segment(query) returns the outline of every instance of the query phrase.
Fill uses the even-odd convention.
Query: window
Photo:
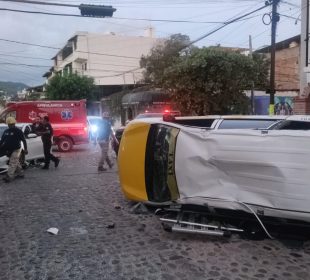
[[[178,119],[172,122],[177,123],[183,125],[197,127],[201,127],[210,128],[212,125],[215,119],[205,119],[201,118],[203,119]]]
[[[83,71],[87,71],[87,62],[83,63],[82,64],[82,69]]]
[[[28,136],[31,132],[31,127],[30,126],[26,126],[24,132],[25,137],[28,138]]]
[[[310,122],[300,121],[282,121],[273,128],[273,129],[280,130],[309,130],[310,128]]]
[[[272,119],[267,120],[261,119],[238,119],[240,120],[232,119],[224,119],[221,124],[220,123],[219,129],[266,129],[277,121],[278,120]]]
[[[9,127],[4,126],[1,126],[0,129],[0,137],[1,139],[3,132]]]
[[[175,158],[175,149],[177,136],[179,132],[179,129],[163,125],[156,124],[158,125],[152,125],[149,133],[146,151],[146,157],[145,176],[148,199],[155,202],[163,202],[177,199],[179,196],[175,174],[174,164]]]

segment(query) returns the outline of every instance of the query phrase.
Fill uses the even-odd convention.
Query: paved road
[[[58,279],[118,279],[168,279],[209,279],[232,280],[243,279],[310,279],[310,242],[298,247],[292,247],[274,240],[255,241],[241,240],[237,236],[229,239],[220,239],[203,236],[169,233],[163,230],[156,216],[151,214],[139,215],[130,213],[131,204],[124,199],[120,191],[116,167],[107,172],[98,174],[96,170],[97,152],[92,145],[80,147],[72,153],[61,155],[62,159],[59,169],[52,168],[48,171],[35,168],[27,169],[25,180],[17,180],[9,184],[0,183],[0,280],[39,279],[49,280]],[[51,235],[45,231],[51,227],[58,227],[59,235]],[[114,228],[106,227],[111,223],[116,223]]]

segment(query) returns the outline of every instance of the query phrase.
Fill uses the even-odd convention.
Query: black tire
[[[60,137],[57,143],[57,144],[59,151],[64,152],[68,152],[72,150],[73,146],[73,141],[68,137]]]

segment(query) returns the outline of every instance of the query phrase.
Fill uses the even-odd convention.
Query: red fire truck
[[[88,130],[87,123],[86,100],[70,101],[69,100],[63,101],[47,101],[34,101],[12,102],[8,103],[5,108],[0,114],[0,119],[4,122],[8,116],[15,117],[18,123],[31,123],[38,117],[48,116],[54,130],[54,142],[58,147],[60,151],[66,152],[71,150],[74,145],[88,143]]]

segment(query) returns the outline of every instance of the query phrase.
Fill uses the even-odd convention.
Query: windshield
[[[156,202],[163,202],[177,199],[179,196],[175,174],[174,164],[175,160],[175,151],[177,136],[179,132],[179,129],[164,125],[156,124],[157,125],[152,125],[148,137],[146,151],[146,164],[145,168],[146,186],[149,200]]]

